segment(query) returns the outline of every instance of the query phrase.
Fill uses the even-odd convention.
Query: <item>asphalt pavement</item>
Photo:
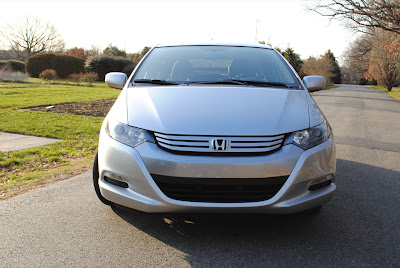
[[[320,214],[313,216],[302,216],[191,214],[151,214],[115,209],[102,205],[95,195],[92,185],[90,173],[85,174],[0,202],[0,267],[400,267],[400,138],[400,103],[383,93],[373,91],[364,87],[344,85],[340,88],[313,93],[313,97],[324,112],[333,128],[337,143],[337,174],[338,190],[333,200],[324,206]]]

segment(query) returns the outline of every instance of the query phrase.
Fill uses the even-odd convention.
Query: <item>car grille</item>
[[[155,132],[156,141],[160,147],[177,152],[213,153],[265,153],[279,149],[283,145],[284,135],[264,136],[213,136],[191,135],[178,135],[164,134]]]
[[[273,197],[282,187],[289,176],[262,178],[199,178],[173,177],[151,174],[157,185],[164,194],[170,198],[182,201],[201,202],[224,203],[238,203],[264,201]]]

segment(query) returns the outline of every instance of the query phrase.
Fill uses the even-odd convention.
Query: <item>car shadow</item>
[[[395,243],[400,242],[400,229],[398,225],[400,214],[398,209],[400,184],[400,172],[346,160],[337,159],[337,181],[338,189],[333,201],[325,205],[318,215],[291,215],[229,214],[149,214],[132,210],[113,208],[114,212],[127,223],[164,243],[185,253],[186,259],[193,267],[235,267],[242,266],[246,267],[289,266],[305,267],[326,265],[346,267],[350,264],[378,266],[386,255],[396,255]],[[394,257],[389,263],[396,261]]]

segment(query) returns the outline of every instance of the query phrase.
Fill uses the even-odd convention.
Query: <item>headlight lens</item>
[[[130,126],[113,120],[108,120],[106,127],[106,131],[110,137],[120,142],[129,146],[134,147],[139,145],[145,142],[150,142],[154,143],[154,140],[151,134],[145,130]]]
[[[296,145],[305,150],[309,149],[315,146],[320,144],[328,139],[331,134],[332,131],[330,125],[325,121],[324,123],[308,129],[295,132],[290,135],[286,140],[284,144],[285,145],[289,144],[293,144]]]

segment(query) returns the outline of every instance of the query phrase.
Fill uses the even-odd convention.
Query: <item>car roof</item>
[[[266,45],[260,44],[253,44],[235,43],[190,43],[186,44],[160,44],[154,47],[170,47],[189,46],[223,46],[242,47],[246,47],[261,48],[274,49],[271,47]]]

